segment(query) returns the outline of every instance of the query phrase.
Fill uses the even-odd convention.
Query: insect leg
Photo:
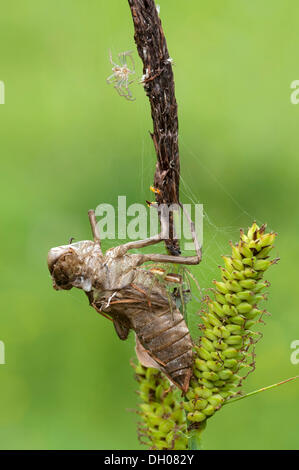
[[[112,58],[112,53],[110,49],[109,51],[109,59],[111,64],[117,67],[118,67],[118,64],[115,63]]]
[[[135,73],[135,63],[131,52],[126,55],[130,58],[130,59],[133,66],[132,72],[130,69],[130,73],[133,73],[131,74]]]
[[[106,79],[107,83],[110,84],[114,82],[116,80],[115,73],[114,73]]]
[[[183,256],[176,256],[160,254],[155,254],[143,255],[143,262],[150,261],[179,264],[193,265],[200,264],[202,257],[202,249],[199,245],[195,229],[195,224],[191,219],[188,213],[184,209],[184,208],[180,203],[180,205],[190,224],[191,229],[191,233],[196,252],[196,256],[185,257]],[[168,223],[164,220],[163,222],[163,213],[162,211],[161,223],[161,227],[168,228]]]
[[[88,213],[88,215],[92,231],[94,240],[94,242],[98,244],[101,253],[102,253],[101,249],[101,245],[100,236],[96,221],[95,212],[94,210],[89,210]]]
[[[201,249],[200,248],[199,255],[193,256],[186,256],[188,257],[180,256],[176,256],[160,254],[146,254],[142,256],[142,259],[141,264],[145,262],[150,261],[165,263],[181,264],[192,265],[196,265],[200,263],[202,257],[201,253]]]

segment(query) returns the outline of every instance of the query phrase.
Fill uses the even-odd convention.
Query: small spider
[[[135,66],[134,61],[132,55],[132,51],[123,52],[118,54],[120,61],[120,65],[116,64],[113,60],[111,51],[109,51],[109,55],[110,61],[113,66],[112,68],[113,74],[107,78],[107,84],[113,84],[119,95],[124,97],[128,100],[133,101],[136,99],[132,95],[131,91],[128,87],[135,81],[133,80],[129,81],[129,76],[135,74]],[[132,66],[132,71],[129,67],[127,63],[127,58],[129,58],[131,62]]]

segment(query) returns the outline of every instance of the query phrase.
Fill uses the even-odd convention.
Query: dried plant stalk
[[[140,58],[143,62],[143,85],[150,102],[153,125],[153,133],[151,133],[157,157],[156,169],[154,179],[154,185],[158,190],[155,195],[157,203],[170,205],[179,203],[180,164],[178,142],[178,116],[173,73],[172,68],[172,60],[169,55],[166,41],[157,9],[154,0],[128,0],[131,9],[135,32],[135,40]],[[169,239],[165,241],[168,252],[174,255],[180,254],[179,244],[175,236],[173,213],[170,213],[170,228]]]

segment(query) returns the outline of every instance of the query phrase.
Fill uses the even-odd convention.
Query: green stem
[[[224,405],[232,403],[248,397],[264,391],[269,390],[280,385],[284,384],[288,382],[296,379],[299,378],[299,376],[295,376],[280,382],[270,385],[271,386],[264,387],[258,390],[256,390],[242,396],[236,397],[238,398],[231,399],[225,402]]]
[[[206,427],[206,421],[202,423],[201,422],[200,427],[196,428],[192,428],[189,432],[188,449],[189,450],[202,450],[202,434]]]

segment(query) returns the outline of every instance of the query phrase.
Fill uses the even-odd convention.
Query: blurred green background
[[[45,261],[48,248],[67,243],[71,235],[78,240],[91,238],[86,211],[102,202],[116,204],[118,195],[127,195],[128,204],[152,198],[149,187],[153,179],[155,156],[148,132],[152,127],[148,103],[140,84],[131,86],[137,100],[132,103],[120,97],[104,80],[112,72],[108,59],[109,47],[114,54],[130,49],[135,51],[132,20],[126,0],[17,0],[1,4],[0,27],[0,79],[6,84],[6,104],[0,106],[1,194],[1,280],[0,338],[6,346],[6,365],[0,365],[0,449],[137,449],[136,414],[126,411],[136,407],[137,399],[130,359],[134,357],[134,337],[121,343],[108,321],[96,314],[81,291],[54,292]],[[299,220],[298,205],[299,106],[290,104],[291,82],[299,77],[298,46],[298,0],[218,0],[211,2],[160,0],[161,14],[170,52],[175,62],[176,93],[179,106],[182,182],[181,186],[182,202],[203,202],[205,210],[204,237],[204,261],[193,272],[204,289],[216,278],[221,255],[229,251],[228,240],[237,240],[240,227],[247,227],[255,219],[280,233],[274,254],[281,257],[280,263],[271,269],[268,278],[272,283],[267,309],[273,313],[263,330],[264,337],[257,347],[257,369],[246,381],[245,391],[249,391],[298,374],[299,366],[290,364],[291,342],[299,338],[297,257]],[[298,449],[298,401],[299,383],[295,382],[226,407],[209,421],[204,440],[205,449]],[[142,74],[141,64],[136,52],[137,78]],[[189,311],[195,312],[198,307],[195,300]]]

